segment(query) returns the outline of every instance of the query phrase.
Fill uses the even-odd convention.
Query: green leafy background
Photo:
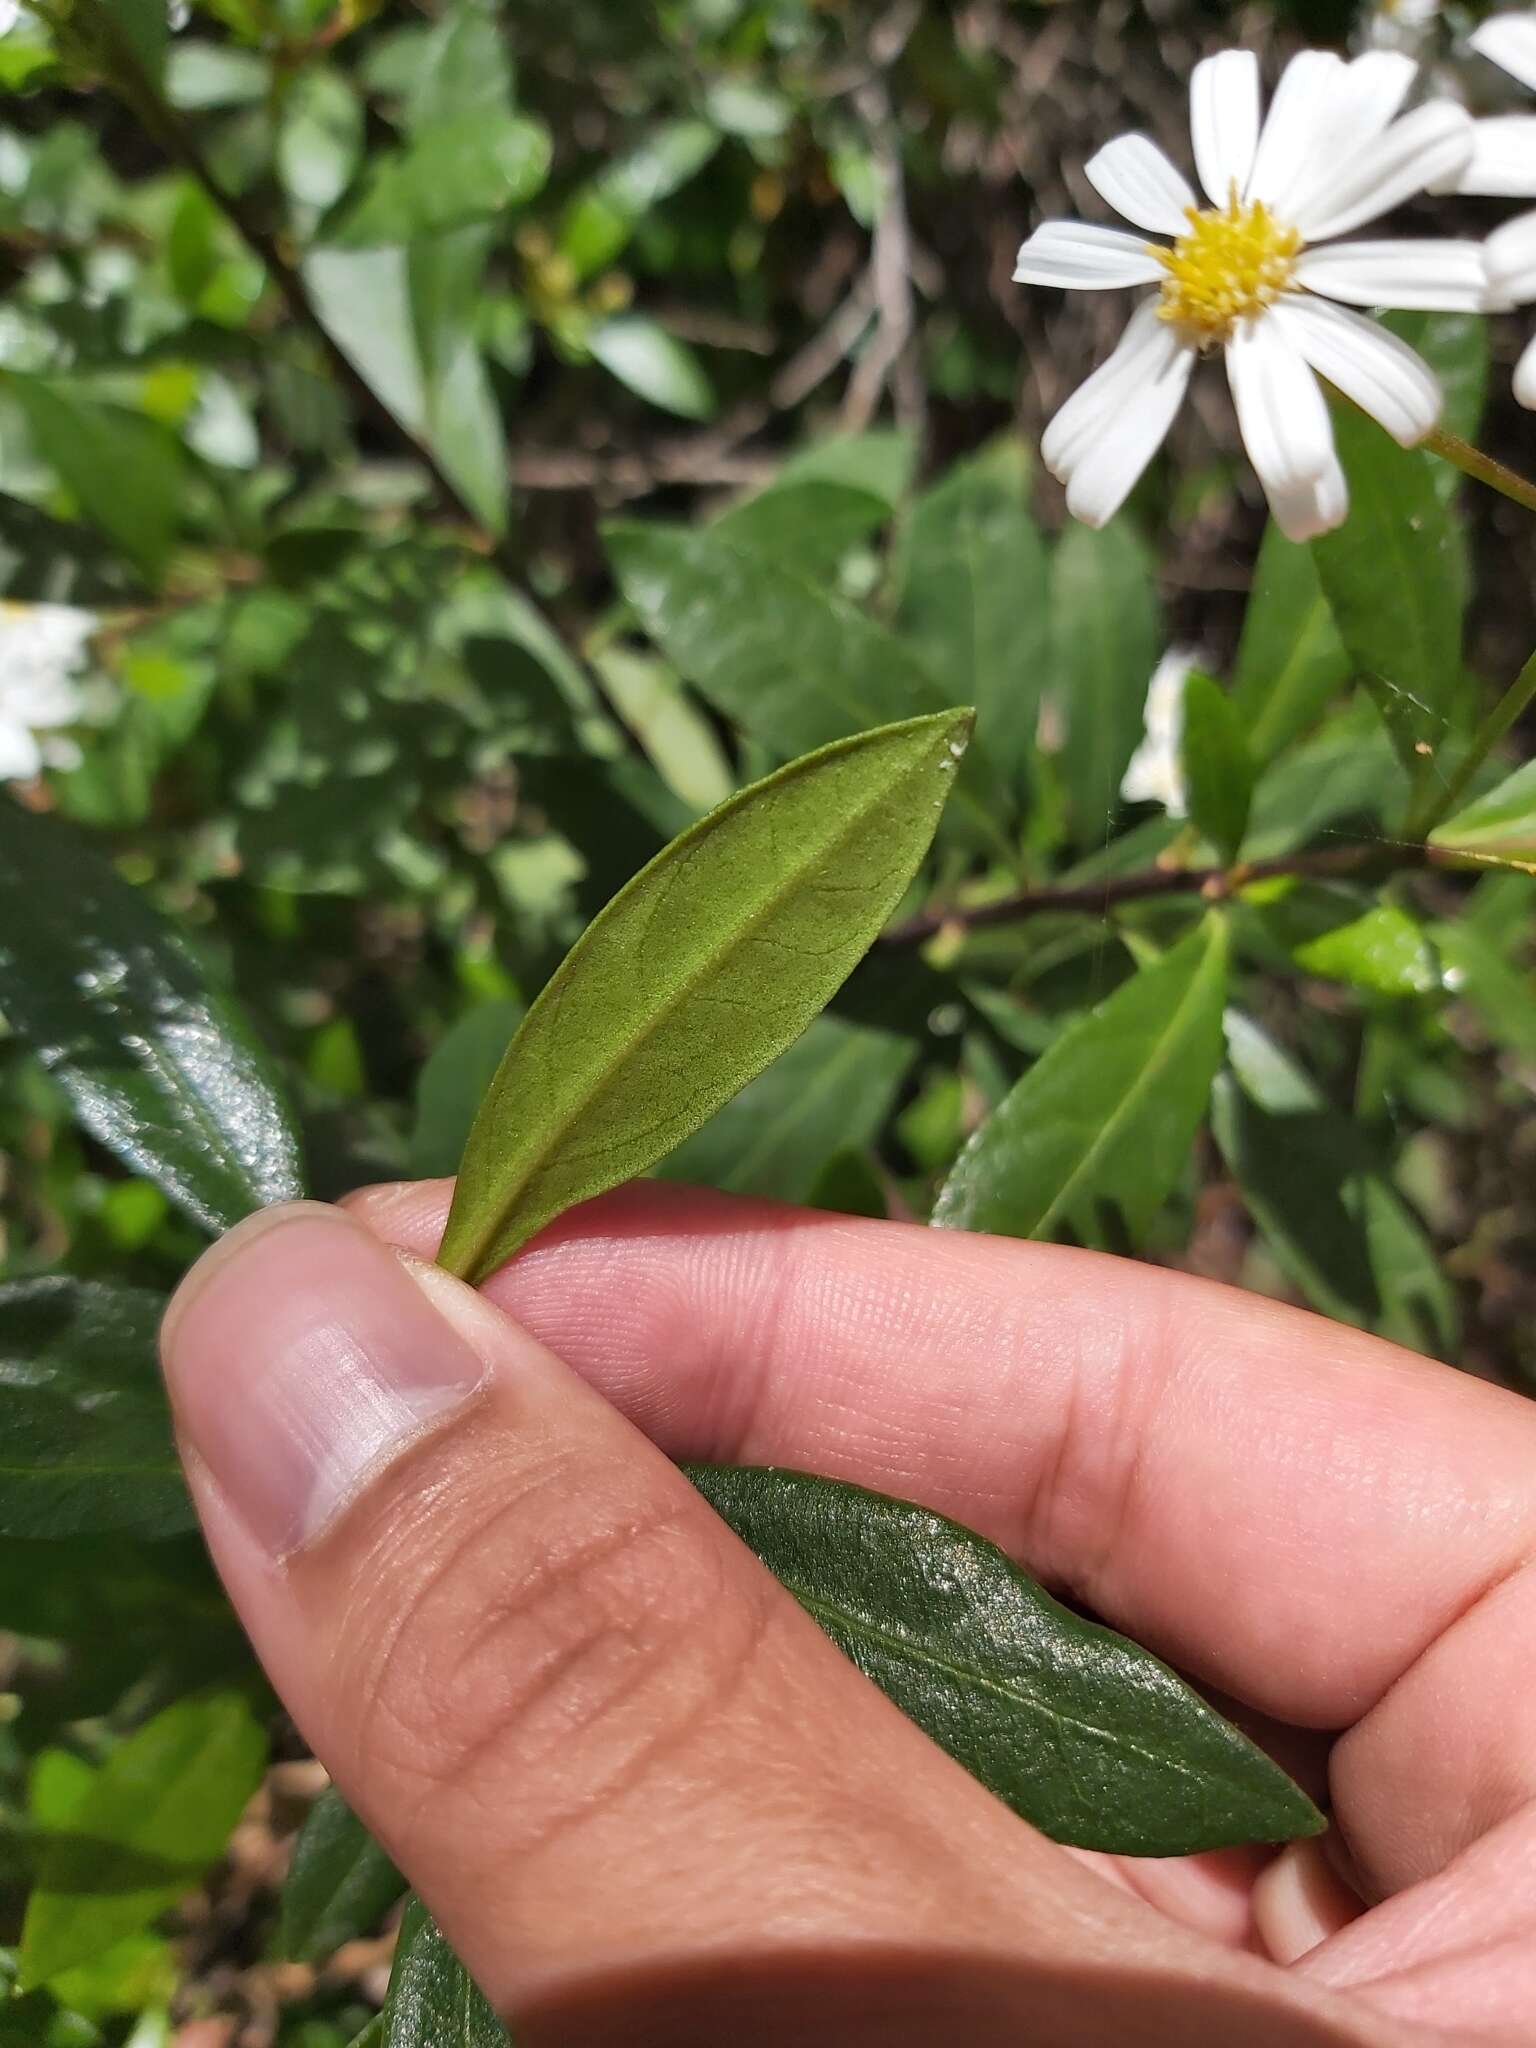
[[[536,1084],[552,1010],[581,996],[583,1101],[689,1083],[659,1156],[603,1136],[614,1172],[567,1175],[542,1208],[490,1165],[461,1197],[472,1238],[506,1251],[567,1202],[637,1168],[750,1196],[1095,1245],[1273,1293],[1509,1384],[1536,1386],[1532,902],[1536,815],[1526,724],[1483,724],[1536,642],[1536,549],[1520,515],[1349,415],[1337,422],[1356,509],[1342,533],[1300,549],[1269,530],[1219,389],[1199,393],[1125,513],[1102,534],[1071,526],[1035,455],[1042,423],[1118,329],[1119,298],[1024,292],[1007,282],[1016,244],[1039,217],[1080,208],[1079,164],[1110,132],[1146,128],[1182,157],[1188,58],[1229,34],[1229,8],[1012,1],[872,13],[813,1],[198,0],[174,33],[154,0],[80,0],[54,33],[30,16],[0,42],[0,647],[15,604],[75,603],[97,615],[78,764],[0,795],[0,1685],[0,2041],[163,2048],[183,2020],[233,2015],[282,2048],[504,2039],[416,1905],[388,1962],[402,1880],[317,1776],[255,1671],[191,1528],[153,1363],[159,1305],[208,1237],[268,1200],[453,1169],[514,1031],[492,1111],[557,1150],[576,1113]],[[1008,1623],[984,1648],[1021,1717],[994,1728],[967,1692],[976,1623],[908,1592],[971,1540],[935,1518],[785,1474],[698,1480],[858,1661],[1005,1798],[1058,1831],[1166,1852],[1185,1846],[1172,1791],[1116,1780],[1115,1674],[1153,1661],[1053,1605],[996,1553],[970,1553]],[[753,1022],[721,1047],[662,990],[659,1065],[633,1043],[634,923],[679,867],[715,902],[831,947],[782,986],[721,939]],[[1530,466],[1507,380],[1519,326],[1437,314],[1398,323],[1446,381],[1451,426]],[[1167,1673],[1155,1741],[1236,1786],[1228,1838],[1307,1830],[1311,1809]],[[1088,1818],[1048,1778],[1021,1789],[1032,1697],[1077,1631],[1091,1635],[1106,1753],[1074,1761]],[[1182,760],[1190,817],[1119,799],[1153,668],[1170,646],[1191,653]],[[779,836],[760,800],[694,833],[714,807],[826,746],[858,769]],[[1312,0],[1244,15],[1271,74],[1299,36],[1345,40],[1368,9]],[[975,706],[965,759],[854,737]],[[554,973],[609,901],[688,833],[666,863]],[[867,1584],[837,1566],[857,1524],[876,1563]],[[910,1654],[892,1659],[869,1615],[898,1612]],[[1420,230],[1482,226],[1425,202]]]

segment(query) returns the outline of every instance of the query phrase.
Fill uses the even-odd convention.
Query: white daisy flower
[[[1472,157],[1443,189],[1481,196],[1536,197],[1536,115],[1511,113],[1474,122]],[[1506,311],[1536,299],[1536,211],[1514,217],[1490,236],[1484,248],[1488,290],[1486,311]],[[1532,90],[1536,90],[1536,11],[1498,15],[1483,23],[1470,38],[1470,47]],[[1525,407],[1536,410],[1536,342],[1530,342],[1516,366],[1513,387],[1516,398]]]
[[[1471,150],[1473,123],[1460,107],[1437,101],[1398,118],[1417,68],[1406,56],[1374,51],[1349,62],[1329,53],[1306,51],[1289,62],[1262,125],[1257,61],[1250,52],[1230,51],[1200,63],[1191,80],[1192,152],[1209,204],[1203,207],[1184,177],[1148,137],[1134,133],[1114,140],[1084,167],[1095,190],[1142,234],[1071,221],[1046,222],[1023,246],[1015,276],[1021,283],[1095,290],[1143,284],[1160,288],[1134,312],[1118,348],[1058,412],[1042,442],[1043,460],[1067,488],[1071,512],[1092,526],[1111,519],[1160,447],[1182,399],[1197,355],[1223,348],[1243,439],[1278,524],[1295,541],[1341,525],[1349,505],[1319,375],[1357,403],[1405,446],[1421,441],[1436,425],[1443,399],[1436,378],[1410,348],[1345,306],[1481,310],[1486,296],[1481,246],[1468,241],[1336,241],[1436,182],[1457,176]]]
[[[1175,647],[1164,655],[1150,681],[1144,711],[1145,736],[1127,767],[1120,789],[1121,798],[1129,803],[1152,802],[1161,804],[1170,817],[1181,818],[1188,814],[1182,758],[1185,689],[1189,676],[1200,660],[1196,651]]]
[[[92,612],[61,604],[25,604],[0,601],[0,780],[31,780],[46,766],[64,768],[78,764],[79,750],[60,730],[78,721],[85,708],[85,697],[76,678],[88,664],[89,643],[100,622]]]

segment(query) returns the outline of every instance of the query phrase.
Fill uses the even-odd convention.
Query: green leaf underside
[[[1316,1833],[1323,1818],[1278,1767],[1150,1653],[1061,1606],[990,1543],[938,1514],[846,1484],[773,1468],[694,1467],[688,1474],[703,1495],[863,1672],[935,1741],[1015,1811],[1058,1841],[1123,1854],[1164,1856]]]
[[[59,822],[0,800],[0,1009],[65,1090],[83,1127],[134,1169],[152,1179],[208,1232],[220,1232],[263,1205],[298,1197],[303,1192],[298,1142],[273,1064],[232,1002],[213,990],[183,940],[97,850]]]
[[[175,1449],[156,1357],[156,1336],[164,1301],[147,1291],[60,1275],[23,1280],[0,1286],[0,1386],[5,1400],[5,1427],[0,1439],[0,1535],[38,1540],[127,1531],[150,1539],[178,1533],[196,1525]]]
[[[379,2035],[380,2048],[509,2048],[511,2038],[419,1901],[412,1898],[403,1919]]]
[[[279,1951],[286,1959],[322,1963],[347,1941],[370,1935],[406,1887],[391,1861],[334,1789],[329,1787],[316,1802],[299,1833],[280,1899]]]
[[[954,710],[837,742],[742,792],[663,850],[594,920],[535,1003],[509,1048],[470,1134],[440,1255],[446,1269],[477,1282],[564,1210],[648,1169],[694,1131],[799,1036],[850,973],[901,898],[930,842],[969,727],[969,713]]]
[[[43,1853],[38,1881],[28,1902],[19,1955],[21,1983],[29,1989],[89,1960],[148,1925],[191,1889],[223,1851],[242,1810],[259,1782],[267,1754],[266,1737],[245,1699],[234,1692],[184,1699],[165,1709],[114,1748],[75,1812],[68,1831],[53,1838]]]
[[[1228,943],[1224,922],[1211,917],[1157,964],[1144,969],[1054,1042],[968,1142],[939,1196],[931,1219],[935,1225],[1042,1239],[1067,1228],[1091,1243],[1104,1235],[1104,1208],[1112,1205],[1133,1240],[1140,1237],[1182,1173],[1221,1058],[1221,1020],[1227,983]]]

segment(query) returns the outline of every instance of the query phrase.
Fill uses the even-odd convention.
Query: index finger
[[[488,1295],[570,1361],[673,1456],[803,1465],[917,1499],[986,1533],[1037,1572],[1190,1668],[1277,1718],[1339,1728],[1362,1715],[1426,1647],[1536,1546],[1536,1410],[1525,1400],[1330,1321],[1191,1276],[1077,1250],[839,1217],[659,1183],[639,1183],[570,1214],[487,1284]],[[418,1251],[436,1246],[451,1189],[443,1182],[367,1190],[352,1200],[374,1229]]]

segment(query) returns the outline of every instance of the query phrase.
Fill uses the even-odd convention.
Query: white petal
[[[1536,336],[1528,343],[1517,364],[1513,381],[1513,392],[1518,402],[1527,409],[1536,410]]]
[[[1328,196],[1345,174],[1346,168],[1376,144],[1396,115],[1417,72],[1412,60],[1389,51],[1370,52],[1345,65],[1337,62],[1331,76],[1317,75],[1318,92],[1306,155],[1284,195],[1283,214],[1296,221],[1328,202]]]
[[[1491,310],[1508,310],[1536,298],[1536,212],[1529,212],[1518,216],[1494,232],[1483,246],[1487,291],[1486,306]]]
[[[1042,438],[1042,460],[1067,487],[1069,508],[1088,523],[1101,524],[1114,514],[1161,444],[1186,389],[1194,358],[1150,300],[1136,311],[1114,353],[1061,408]]]
[[[1323,300],[1292,296],[1272,309],[1271,316],[1315,371],[1379,422],[1403,446],[1413,446],[1434,428],[1442,410],[1443,396],[1437,377],[1412,349],[1380,325]]]
[[[1304,251],[1295,263],[1295,277],[1307,290],[1351,304],[1373,307],[1477,312],[1486,306],[1487,276],[1484,245],[1473,242],[1406,238],[1399,240],[1344,242]]]
[[[1288,492],[1321,476],[1333,457],[1332,432],[1323,395],[1311,368],[1274,319],[1264,315],[1242,322],[1226,346],[1227,369],[1245,448],[1264,486]]]
[[[1069,289],[1099,290],[1159,281],[1165,272],[1145,240],[1125,232],[1093,224],[1065,221],[1044,222],[1021,248],[1013,281]]]
[[[1503,69],[1529,88],[1536,91],[1536,15],[1524,11],[1496,16],[1483,23],[1469,39],[1469,47]]]
[[[27,727],[19,723],[0,722],[0,780],[30,780],[39,773],[42,765],[41,751],[35,738]]]
[[[1191,77],[1191,125],[1193,152],[1201,182],[1214,205],[1226,206],[1234,187],[1240,195],[1247,192],[1259,135],[1259,74],[1257,57],[1247,50],[1228,50],[1198,63]]]
[[[1458,175],[1471,154],[1473,122],[1463,109],[1441,100],[1419,107],[1391,125],[1382,135],[1347,159],[1337,172],[1309,192],[1295,214],[1296,224],[1310,242],[1339,236],[1389,211],[1435,182]]]
[[[1536,195],[1536,115],[1514,114],[1480,120],[1474,123],[1472,155],[1460,172],[1444,189],[1477,196],[1523,197]]]
[[[1176,237],[1188,230],[1187,212],[1199,204],[1191,187],[1158,146],[1148,136],[1138,133],[1121,136],[1101,149],[1085,166],[1085,177],[1112,208],[1140,228]]]
[[[1328,119],[1333,93],[1346,70],[1343,60],[1331,52],[1305,51],[1292,58],[1282,74],[1261,132],[1247,195],[1283,212],[1287,197],[1314,174],[1316,162],[1315,142],[1321,125]]]
[[[1340,105],[1346,109],[1350,130],[1364,142],[1381,133],[1399,114],[1419,70],[1413,58],[1403,53],[1380,50],[1357,56],[1346,68]]]
[[[1298,543],[1309,541],[1342,525],[1348,516],[1349,503],[1347,483],[1337,457],[1333,456],[1321,477],[1288,490],[1267,482],[1265,488],[1272,515],[1286,538]]]

